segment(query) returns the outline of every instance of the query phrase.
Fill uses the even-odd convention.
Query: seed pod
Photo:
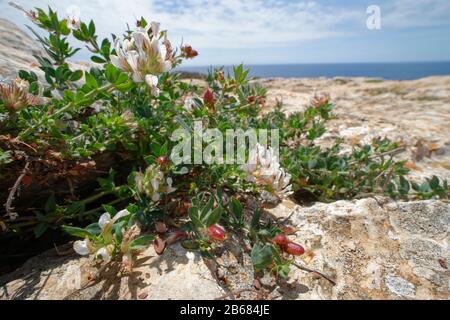
[[[282,247],[282,250],[287,253],[289,254],[296,255],[300,255],[304,254],[305,251],[303,247],[300,245],[296,243],[292,242],[288,242],[287,244]]]
[[[225,230],[221,227],[217,225],[213,225],[208,228],[208,234],[211,241],[217,240],[218,241],[223,241],[225,238]]]
[[[289,241],[287,237],[283,234],[279,234],[275,236],[271,241],[276,244],[281,245],[286,245]]]

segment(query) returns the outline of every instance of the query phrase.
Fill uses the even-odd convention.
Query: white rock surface
[[[301,299],[422,299],[449,299],[450,259],[450,204],[438,201],[395,202],[385,198],[378,197],[353,201],[340,201],[330,204],[317,204],[308,208],[296,206],[287,201],[273,211],[274,215],[279,217],[291,215],[290,220],[298,229],[298,235],[293,238],[310,250],[306,254],[307,265],[336,277],[337,285],[333,286],[324,279],[316,280],[301,271],[296,271],[294,278],[311,289],[307,294],[297,295]]]
[[[331,204],[318,203],[310,207],[301,207],[287,201],[271,211],[272,216],[279,218],[289,218],[289,223],[299,229],[291,239],[303,244],[307,250],[300,263],[334,278],[336,285],[316,274],[294,269],[287,281],[275,281],[266,275],[261,281],[267,298],[274,299],[449,299],[450,259],[450,204],[439,201],[394,202],[385,198],[376,198],[353,201],[341,201]],[[220,268],[220,272],[202,259],[198,254],[186,251],[179,245],[169,248],[163,256],[157,256],[151,248],[143,253],[134,271],[130,274],[119,277],[117,266],[105,270],[92,285],[80,291],[74,290],[77,281],[81,287],[88,281],[89,274],[95,274],[96,270],[89,259],[75,256],[58,257],[53,250],[31,260],[23,267],[12,274],[0,279],[0,299],[212,299],[220,297],[228,292],[252,287],[254,277],[248,253],[243,244],[230,243],[231,253],[222,250],[219,260],[227,268]],[[256,298],[257,294],[249,293],[245,298]]]
[[[39,55],[43,54],[41,48],[37,42],[33,40],[30,36],[21,30],[13,23],[5,19],[0,18],[0,80],[14,79],[17,75],[17,71],[20,69],[38,71],[36,61],[33,55],[37,54]]]

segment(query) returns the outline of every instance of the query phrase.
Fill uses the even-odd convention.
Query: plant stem
[[[109,84],[99,88],[95,89],[86,94],[84,98],[89,99],[94,97],[98,94],[104,92],[108,92],[112,89],[114,88],[113,84]],[[47,119],[51,119],[67,110],[76,106],[76,105],[77,104],[72,101],[63,107],[59,109],[54,113],[47,118]],[[42,120],[35,125],[28,127],[25,131],[20,134],[19,133],[19,137],[22,137],[30,133],[43,124]]]

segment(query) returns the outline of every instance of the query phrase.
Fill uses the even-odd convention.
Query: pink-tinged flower
[[[118,37],[115,42],[115,47],[116,55],[111,55],[111,63],[121,70],[130,74],[133,81],[137,83],[146,82],[152,90],[152,94],[158,95],[159,91],[157,88],[158,80],[157,76],[172,69],[173,55],[170,43],[165,35],[162,45],[160,41],[159,23],[153,22],[146,29],[139,27],[131,34],[129,39],[121,41]],[[151,29],[151,36],[149,34]]]
[[[29,106],[36,106],[41,104],[44,102],[41,97],[32,95],[28,93],[28,82],[21,80],[17,80],[9,84],[0,84],[0,100],[10,112],[16,112]]]
[[[211,241],[223,241],[226,237],[225,231],[221,226],[217,225],[213,225],[208,228],[208,235]]]

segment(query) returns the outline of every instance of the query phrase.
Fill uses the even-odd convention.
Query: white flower
[[[175,191],[176,189],[172,186],[173,180],[169,177],[165,178],[164,172],[160,170],[159,166],[155,165],[151,165],[146,169],[145,173],[138,173],[136,176],[136,186],[139,193],[145,194],[149,198],[156,202],[161,199],[161,194],[167,194]]]
[[[241,169],[247,173],[247,180],[254,183],[258,186],[265,188],[261,193],[262,200],[272,203],[274,198],[282,199],[292,194],[292,186],[290,185],[291,175],[285,172],[283,168],[281,168],[278,158],[272,148],[267,148],[259,144],[257,144],[254,149],[250,150],[248,163],[242,166]]]
[[[157,87],[158,83],[158,78],[159,77],[149,74],[145,76],[145,81],[150,88],[151,90],[151,94],[156,97],[159,96],[160,92],[159,88]]]
[[[99,226],[102,230],[111,222],[111,217],[109,213],[105,213],[101,215],[98,222]]]
[[[84,239],[86,240],[79,240],[74,242],[73,247],[74,251],[80,255],[88,255],[91,253],[92,247],[92,246],[89,239]]]
[[[81,23],[80,19],[76,16],[71,16],[67,18],[67,24],[68,28],[72,30],[76,30],[80,29]]]
[[[118,220],[123,217],[128,215],[131,213],[126,209],[119,211],[111,220],[111,218],[110,214],[107,212],[101,215],[99,219],[98,223],[101,229],[104,230],[107,226],[112,225]]]
[[[103,261],[107,262],[111,261],[111,257],[112,259],[110,252],[109,252],[107,247],[102,247],[96,252],[95,257],[98,258],[102,259]]]
[[[138,53],[134,50],[132,50],[133,45],[135,41],[124,40],[123,45],[118,37],[115,41],[115,50],[117,55],[112,55],[110,56],[112,64],[123,71],[133,74],[133,80],[134,78],[134,73],[137,68],[137,57]],[[139,79],[135,79],[138,80],[143,80]],[[139,74],[136,75],[139,76]]]
[[[195,103],[193,99],[191,98],[187,98],[184,103],[184,107],[187,111],[192,112],[195,108]]]
[[[172,177],[171,179],[170,177],[166,179],[167,186],[166,193],[171,193],[177,190],[175,189],[177,188],[172,187],[173,182]]]
[[[130,73],[133,81],[139,83],[145,81],[150,87],[154,96],[159,95],[159,91],[156,86],[158,85],[157,76],[170,70],[172,66],[172,51],[167,49],[169,42],[165,40],[163,44],[160,43],[159,34],[159,23],[153,22],[146,29],[142,28],[138,28],[131,34],[131,38],[122,42],[117,38],[115,44],[116,55],[111,55],[111,63],[123,71]],[[151,38],[149,34],[150,27],[152,31]]]

